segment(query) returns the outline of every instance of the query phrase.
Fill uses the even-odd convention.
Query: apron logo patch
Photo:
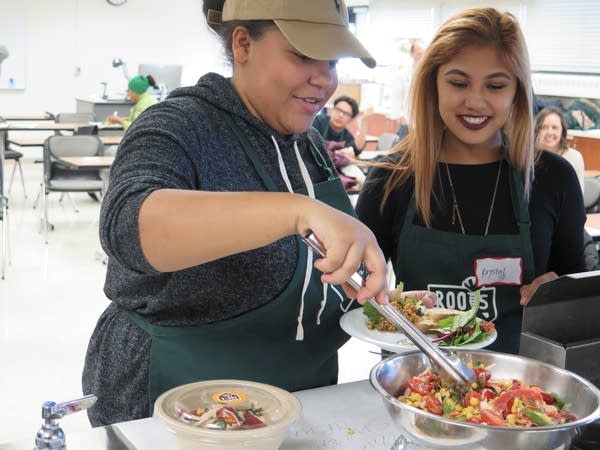
[[[247,400],[247,396],[245,393],[234,391],[218,391],[212,394],[212,400],[217,403],[221,403],[232,404],[243,402]]]
[[[462,285],[428,284],[426,289],[435,293],[437,297],[436,307],[465,311],[471,308],[474,303],[474,292],[478,290],[475,276],[470,276],[463,280]],[[481,299],[477,315],[487,321],[493,321],[497,318],[498,314],[496,303],[496,287],[485,287],[480,289]]]

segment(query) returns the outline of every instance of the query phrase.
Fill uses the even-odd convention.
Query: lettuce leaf
[[[459,329],[467,325],[470,321],[474,319],[478,310],[480,304],[481,298],[479,289],[474,294],[475,301],[472,308],[459,314],[442,319],[438,323],[438,331],[442,332],[454,331]]]
[[[371,324],[376,325],[383,319],[383,316],[376,310],[374,306],[373,306],[368,302],[364,304],[363,309],[363,313],[367,318]]]

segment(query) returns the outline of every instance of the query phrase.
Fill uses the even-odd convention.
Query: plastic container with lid
[[[264,450],[279,449],[291,424],[299,418],[301,411],[300,402],[290,393],[282,389],[262,383],[238,380],[212,380],[188,384],[174,388],[164,393],[155,401],[154,416],[175,434],[176,444],[179,450],[200,450],[207,449],[240,450],[260,449]],[[235,424],[221,429],[216,428],[221,422],[189,420],[202,415],[197,409],[206,410],[209,416],[213,416],[215,411],[221,410],[221,405],[229,411],[236,410],[242,418],[247,410],[257,413],[250,418],[250,424]],[[255,426],[257,416],[265,425]],[[218,416],[222,415],[224,411],[219,411]]]

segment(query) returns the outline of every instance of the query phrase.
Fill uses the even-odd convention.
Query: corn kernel
[[[478,385],[476,382],[472,382],[474,383],[471,383],[471,388],[473,389],[477,389]]]
[[[462,412],[463,408],[462,405],[461,405],[457,403],[454,407],[454,410],[458,412]]]
[[[466,419],[469,420],[473,417],[473,413],[469,411],[465,413]]]
[[[470,405],[473,406],[477,406],[479,402],[478,402],[477,398],[471,397],[469,400]]]
[[[512,414],[516,414],[518,412],[519,408],[519,406],[521,402],[519,398],[515,398],[515,399],[511,408],[511,412]]]
[[[508,414],[507,417],[508,424],[512,426],[516,425],[516,415],[512,414]]]

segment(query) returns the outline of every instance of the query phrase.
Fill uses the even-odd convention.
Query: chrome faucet
[[[44,422],[36,434],[34,450],[41,450],[45,449],[54,450],[62,450],[66,449],[66,445],[65,434],[58,424],[57,420],[67,415],[75,413],[86,409],[94,405],[97,400],[96,395],[89,395],[78,399],[64,402],[58,404],[52,401],[48,401],[42,404],[42,416]]]

